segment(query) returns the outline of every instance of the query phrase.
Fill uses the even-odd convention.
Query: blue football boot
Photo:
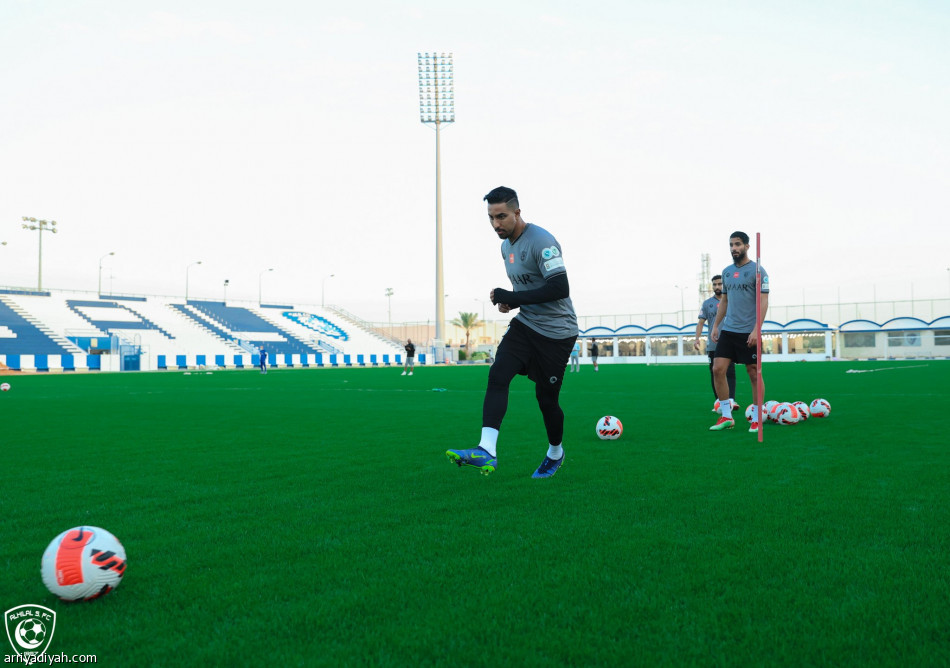
[[[560,459],[553,460],[546,456],[542,463],[534,473],[531,478],[537,479],[553,477],[563,463],[565,458],[563,453]]]
[[[477,468],[484,475],[488,475],[495,471],[497,466],[497,457],[491,455],[486,451],[479,447],[470,449],[452,450],[446,450],[446,455],[451,462],[460,466],[469,466]]]

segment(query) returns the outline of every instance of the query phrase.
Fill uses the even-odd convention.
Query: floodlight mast
[[[435,340],[443,341],[445,320],[442,227],[441,185],[440,131],[442,123],[455,123],[454,94],[454,70],[452,53],[417,53],[419,81],[420,111],[420,122],[433,125],[436,133],[436,322]]]
[[[48,232],[57,233],[57,225],[56,221],[52,221],[40,220],[33,217],[24,217],[21,219],[25,222],[21,225],[23,229],[34,230],[38,231],[39,235],[39,249],[38,272],[38,285],[37,290],[42,293],[42,236],[43,232]]]

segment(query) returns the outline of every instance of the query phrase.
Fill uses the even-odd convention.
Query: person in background
[[[401,375],[413,375],[415,351],[415,347],[411,340],[412,339],[407,339],[407,343],[404,347],[406,352],[406,358],[404,364],[404,370]]]
[[[579,365],[580,343],[576,340],[570,354],[570,360],[571,372],[579,372]]]

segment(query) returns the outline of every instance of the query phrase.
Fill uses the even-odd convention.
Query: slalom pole
[[[761,316],[761,271],[760,267],[761,249],[761,234],[756,232],[756,249],[755,312],[757,333],[756,346],[757,373],[756,388],[758,418],[758,442],[762,443],[764,439],[764,418],[763,413],[764,399],[763,395],[764,385],[762,373],[763,373]]]

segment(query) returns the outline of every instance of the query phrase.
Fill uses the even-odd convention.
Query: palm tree
[[[477,313],[472,313],[460,312],[459,317],[451,321],[451,324],[464,329],[466,338],[465,343],[466,359],[471,359],[470,348],[470,332],[475,328],[481,324],[479,319]]]

